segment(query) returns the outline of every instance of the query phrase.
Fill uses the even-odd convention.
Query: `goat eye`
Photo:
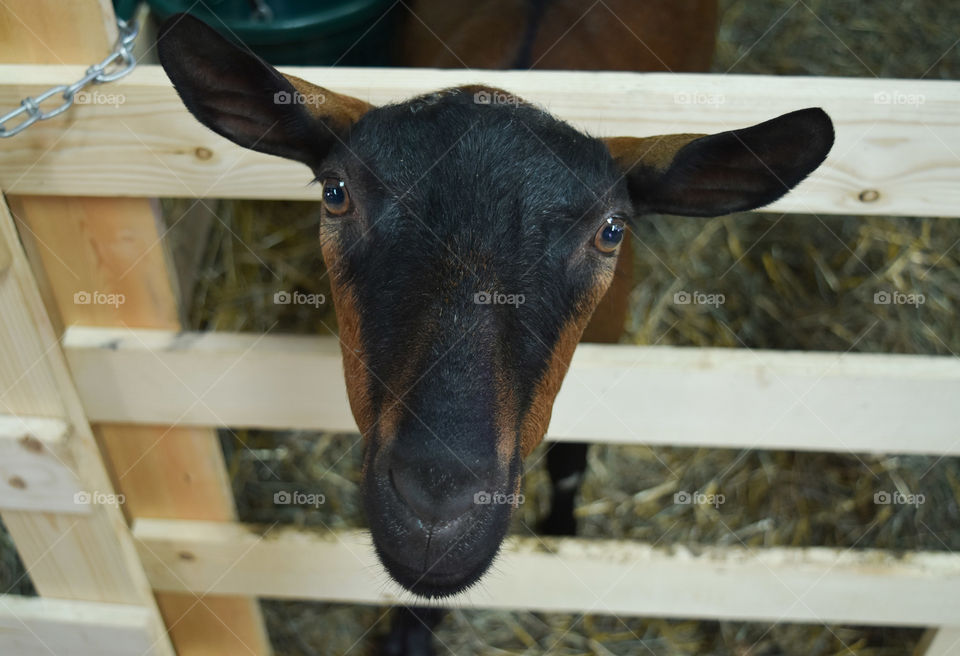
[[[622,219],[615,217],[608,217],[596,234],[594,244],[599,251],[606,253],[612,253],[616,251],[623,239],[625,232],[625,223]]]
[[[350,207],[350,198],[345,183],[341,180],[330,178],[324,180],[322,197],[324,206],[329,213],[335,215],[341,215],[348,211]]]

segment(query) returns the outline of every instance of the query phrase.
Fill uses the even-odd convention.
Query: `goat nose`
[[[393,463],[389,471],[390,481],[397,495],[409,509],[422,521],[429,524],[452,521],[464,515],[476,506],[478,496],[484,493],[485,489],[482,482],[485,477],[478,477],[464,468],[461,472],[445,472],[438,474],[431,468],[408,467],[398,463]]]

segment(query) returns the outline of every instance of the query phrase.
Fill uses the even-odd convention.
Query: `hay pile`
[[[960,252],[959,220],[744,214],[710,220],[652,217],[639,220],[637,281],[625,341],[632,343],[950,355],[960,353]],[[582,536],[627,538],[660,543],[845,546],[943,550],[960,550],[960,461],[949,459],[784,452],[595,446],[577,512]],[[715,69],[721,72],[943,78],[960,78],[960,46],[955,45],[960,6],[925,0],[754,2],[725,0]],[[448,615],[437,632],[441,654],[501,654],[798,655],[904,656],[919,640],[919,630],[731,623],[457,610]],[[188,321],[194,329],[316,333],[335,333],[336,321],[330,306],[317,311],[272,303],[276,291],[330,294],[316,242],[317,210],[310,203],[221,202],[193,289]],[[339,528],[362,525],[358,483],[361,446],[358,435],[237,431],[223,436],[241,518],[245,521],[286,522]],[[375,638],[387,628],[385,609],[332,604],[264,601],[264,608],[278,655],[373,653]],[[515,521],[515,531],[525,535],[545,512],[548,488],[539,450],[530,460],[525,492],[528,499]],[[277,509],[271,498],[281,484],[324,493],[328,502],[317,510]],[[727,500],[719,509],[672,504],[674,490],[722,491]],[[672,304],[673,293],[681,289],[725,294],[727,302],[718,308]],[[874,304],[876,291],[923,293],[927,301],[918,307]],[[925,494],[926,502],[920,507],[873,504],[875,491]],[[166,214],[174,223],[190,202],[165,202]],[[0,557],[0,590],[17,577]],[[187,239],[177,225],[170,236],[174,244]]]

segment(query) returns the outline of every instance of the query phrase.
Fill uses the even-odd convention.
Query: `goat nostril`
[[[409,510],[421,520],[427,523],[448,522],[456,519],[469,512],[475,505],[474,501],[477,490],[468,486],[441,487],[431,486],[426,482],[421,482],[405,468],[396,469],[391,467],[388,472],[391,487],[397,496]]]

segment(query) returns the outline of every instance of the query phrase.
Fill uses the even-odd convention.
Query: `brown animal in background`
[[[400,52],[403,65],[417,67],[491,69],[505,69],[702,72],[708,70],[712,62],[717,24],[716,0],[602,0],[595,2],[580,0],[479,0],[473,3],[444,0],[416,0],[410,4],[412,15],[406,22]]]

